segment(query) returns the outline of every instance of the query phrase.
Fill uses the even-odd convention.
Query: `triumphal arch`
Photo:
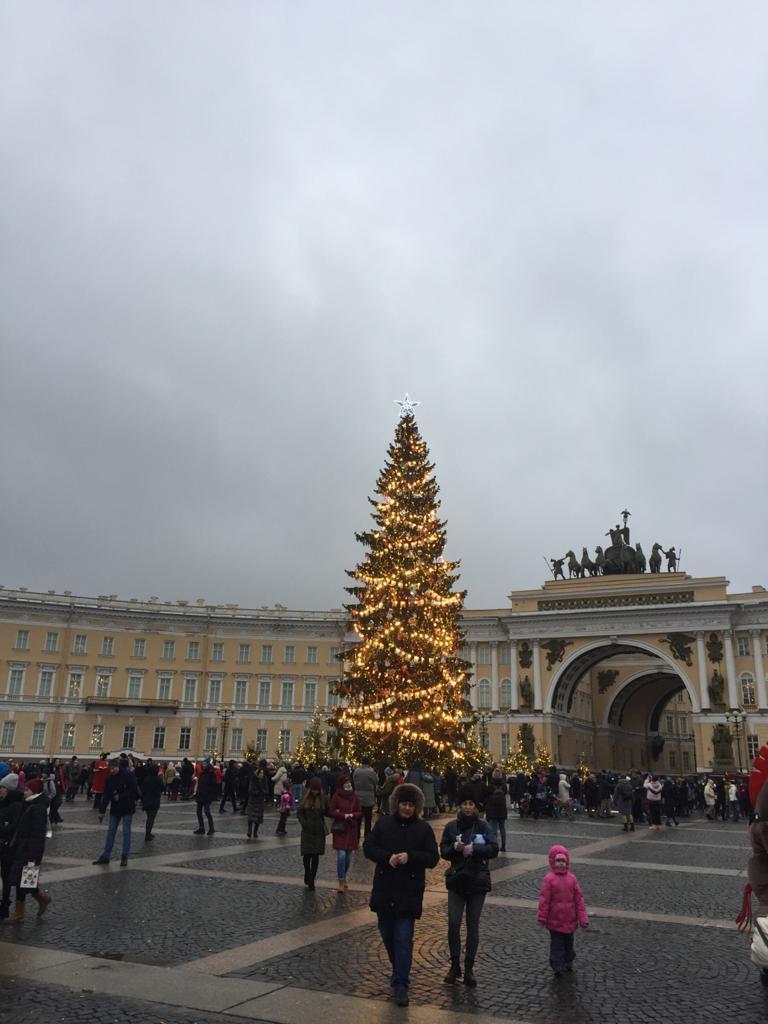
[[[730,593],[725,576],[697,577],[680,570],[678,551],[656,542],[647,561],[640,544],[632,545],[626,510],[623,524],[609,531],[609,546],[549,560],[553,576],[540,589],[511,592],[509,608],[464,613],[468,656],[474,671],[472,692],[481,740],[499,757],[515,747],[519,734],[533,745],[545,744],[556,763],[572,767],[584,760],[593,767],[620,770],[633,768],[682,773],[745,769],[758,744],[768,741],[768,701],[764,669],[768,636],[768,594],[761,585],[746,593]]]

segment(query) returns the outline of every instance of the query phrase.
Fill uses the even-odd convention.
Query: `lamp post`
[[[222,725],[221,730],[222,734],[221,755],[222,760],[224,760],[226,756],[226,741],[229,721],[233,714],[233,710],[229,707],[218,708],[217,715],[222,721]]]
[[[488,750],[488,732],[487,723],[490,721],[491,715],[482,712],[478,717],[480,738],[480,743],[483,750]]]
[[[735,734],[739,773],[743,771],[741,752],[741,745],[740,736],[742,728],[746,725],[747,715],[740,707],[726,711],[725,717],[729,727],[732,727]]]

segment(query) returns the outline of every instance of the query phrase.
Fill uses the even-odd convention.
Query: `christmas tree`
[[[330,760],[331,752],[325,741],[325,735],[327,727],[327,719],[321,710],[317,709],[314,714],[308,730],[297,746],[296,759],[300,761],[305,765],[314,765],[319,768]]]
[[[542,742],[537,744],[533,767],[538,771],[549,768],[552,764],[551,756],[546,743]]]
[[[517,736],[516,749],[510,753],[505,766],[508,772],[519,773],[517,772],[529,773],[532,767],[531,762],[526,752],[524,738],[520,729]]]
[[[364,560],[349,574],[357,584],[346,589],[357,601],[346,606],[359,642],[344,651],[345,669],[336,691],[342,702],[332,716],[345,756],[351,761],[367,755],[373,763],[410,765],[417,761],[430,768],[461,765],[475,743],[468,737],[473,715],[468,700],[470,666],[457,655],[463,636],[459,623],[465,592],[454,591],[459,563],[444,561],[445,523],[438,520],[438,486],[408,396],[372,500],[375,529],[355,535],[367,550]]]

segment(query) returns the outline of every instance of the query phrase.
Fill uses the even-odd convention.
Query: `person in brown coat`
[[[346,877],[351,862],[352,852],[358,848],[360,823],[362,816],[362,808],[353,788],[351,777],[346,773],[339,777],[336,789],[330,803],[329,812],[333,822],[331,829],[334,848],[337,852],[338,891],[345,891],[347,887]]]

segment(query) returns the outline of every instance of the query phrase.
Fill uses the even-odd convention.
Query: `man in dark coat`
[[[236,792],[237,788],[238,770],[236,762],[231,758],[224,773],[222,787],[222,795],[219,810],[220,813],[225,813],[227,802],[231,802],[233,813],[237,813],[237,796]]]
[[[163,776],[158,773],[156,765],[150,757],[146,763],[144,776],[140,784],[141,802],[146,815],[145,841],[151,841],[155,838],[151,831],[160,807],[164,784]]]
[[[215,773],[209,756],[203,760],[203,769],[198,779],[196,797],[198,827],[193,834],[201,835],[205,834],[203,819],[204,812],[208,823],[208,836],[213,835],[215,831],[213,819],[211,813],[211,803],[216,799],[218,790]]]
[[[180,794],[182,800],[190,800],[192,782],[194,775],[194,767],[187,757],[184,757],[182,763],[180,771]]]
[[[430,825],[421,819],[424,803],[423,793],[415,785],[403,784],[394,789],[390,802],[390,814],[382,816],[364,840],[364,855],[376,864],[369,907],[377,913],[379,929],[392,966],[393,995],[397,1006],[407,1006],[413,947],[414,923],[421,916],[426,872],[438,863],[439,854],[434,833]]]
[[[132,821],[139,793],[134,773],[130,769],[129,761],[125,758],[121,758],[111,764],[111,774],[106,781],[99,808],[100,814],[99,820],[102,821],[105,811],[109,809],[109,826],[103,852],[93,863],[100,865],[109,864],[118,826],[122,823],[123,840],[122,844],[121,867],[127,866],[131,848],[131,837]]]

